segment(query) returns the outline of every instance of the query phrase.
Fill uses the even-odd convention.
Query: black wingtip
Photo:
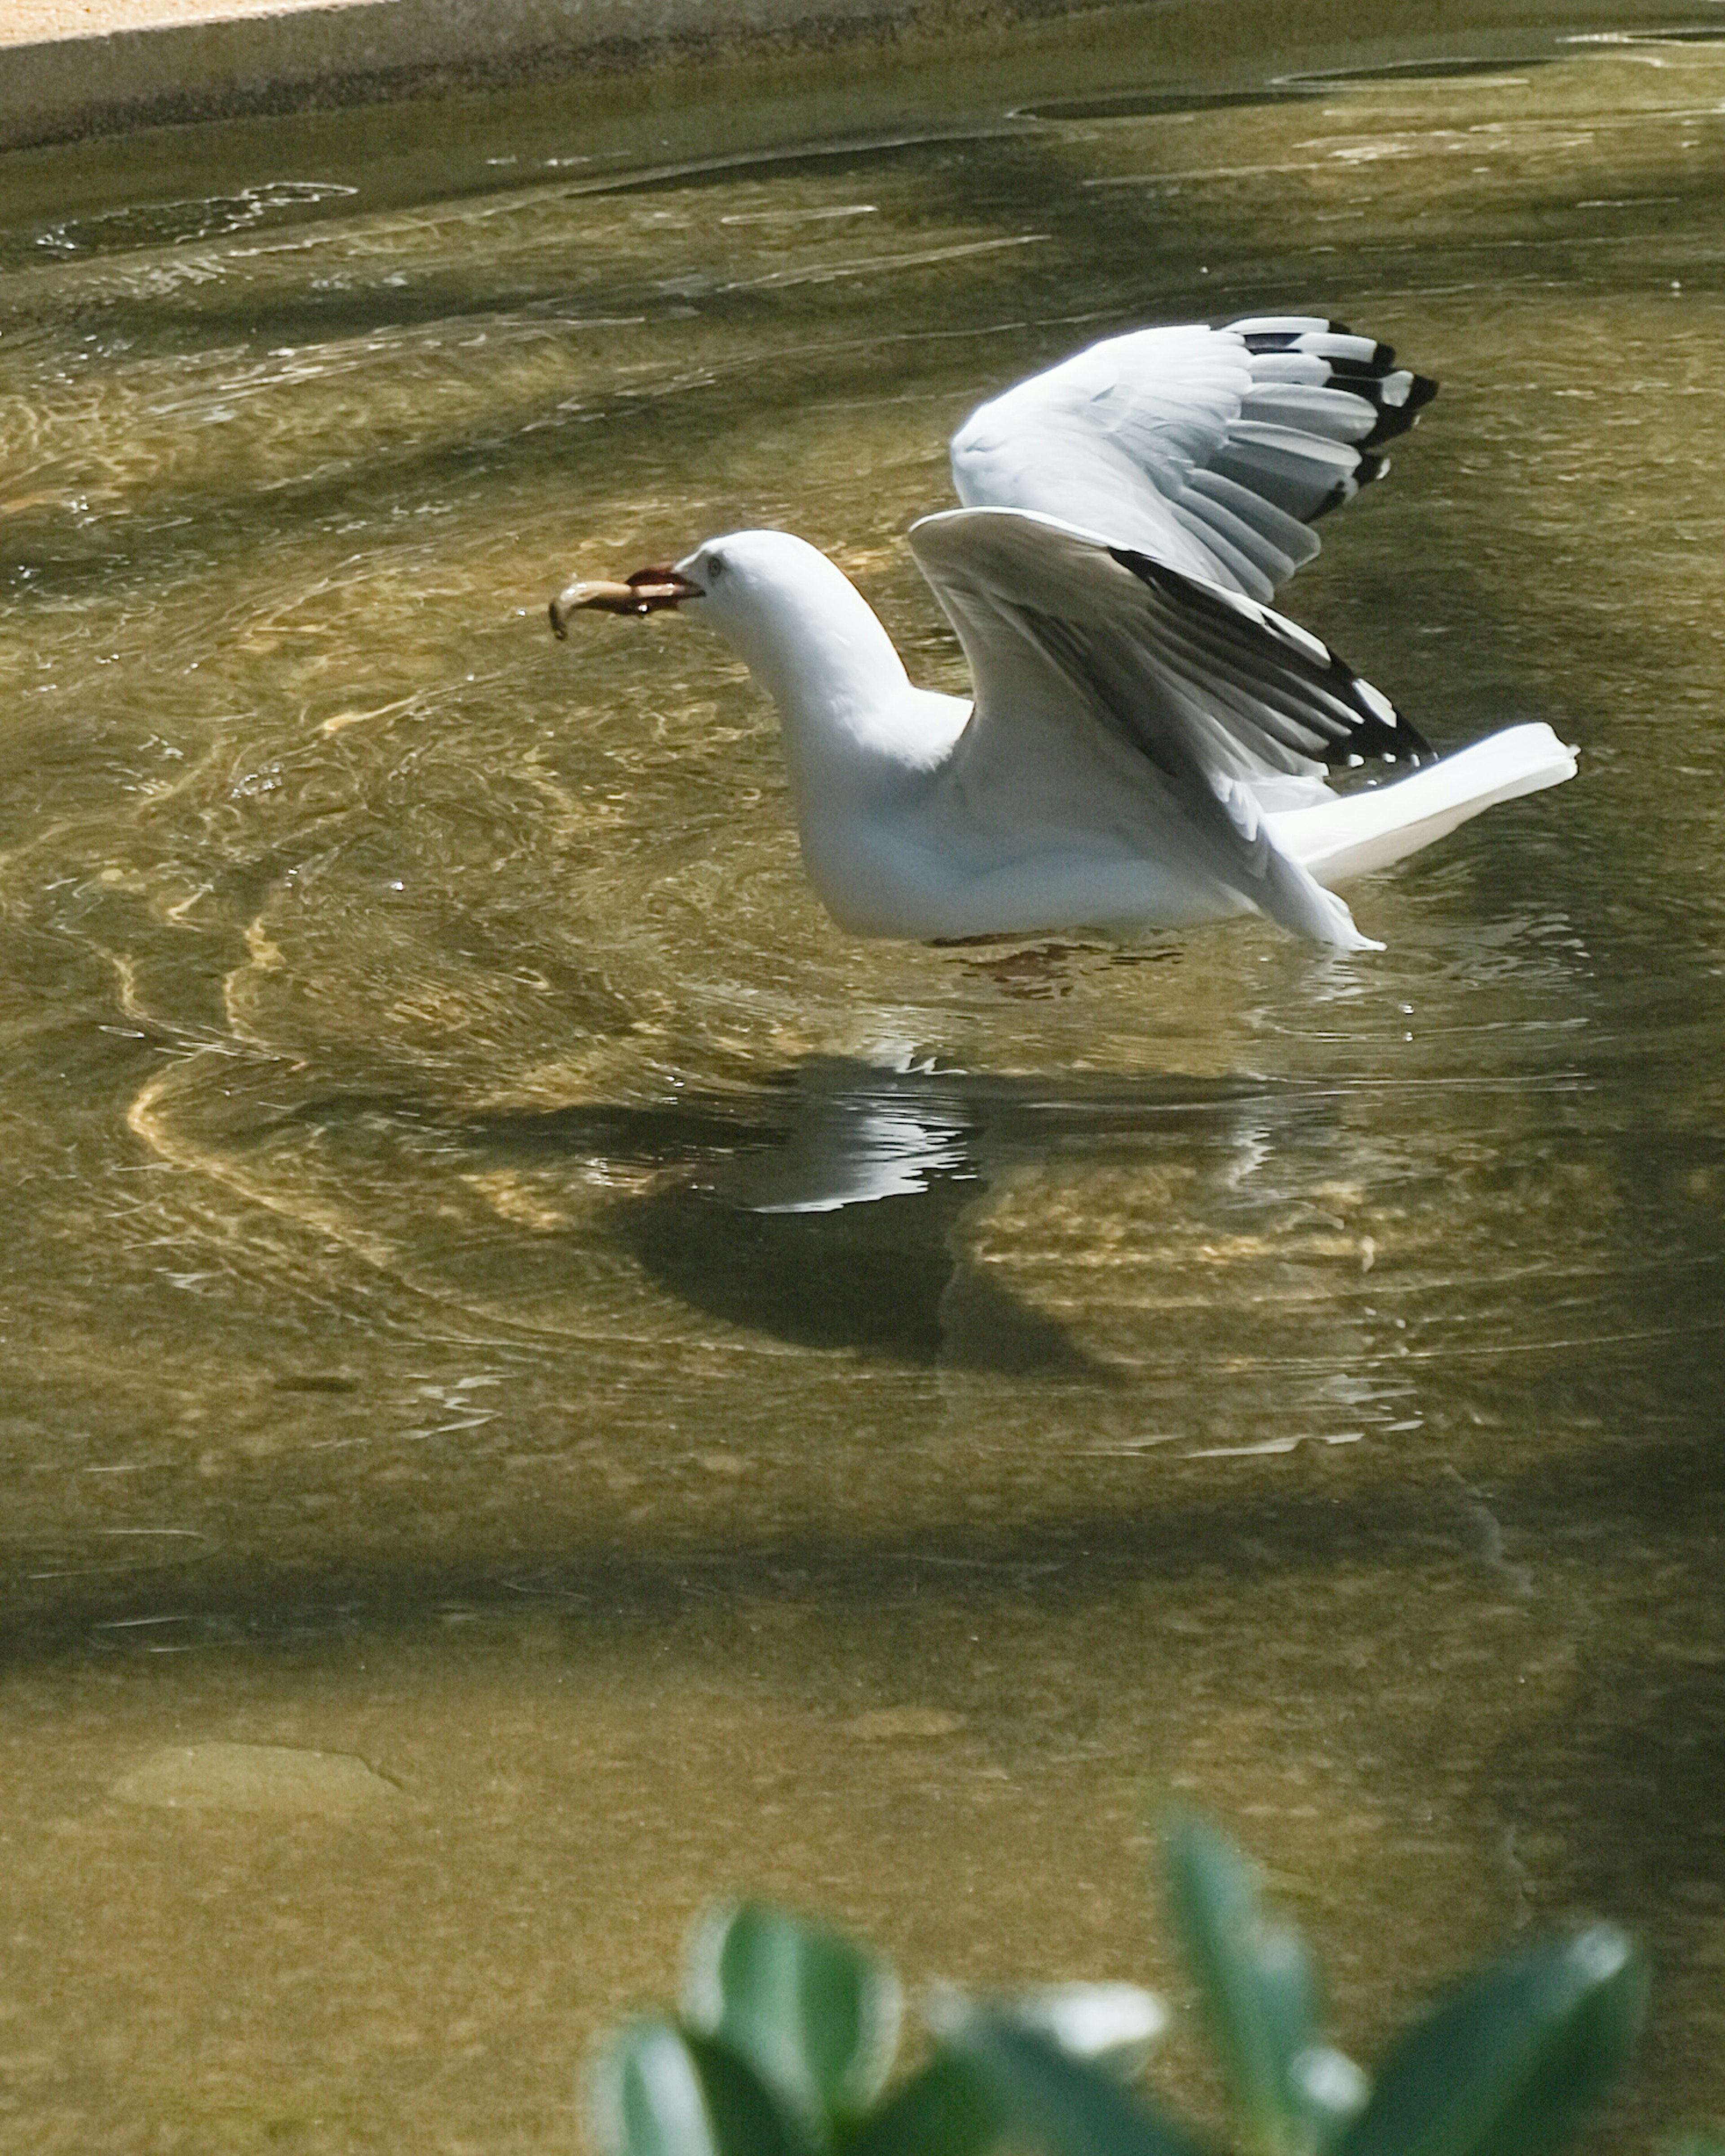
[[[1360,445],[1368,451],[1403,434],[1417,424],[1420,412],[1436,395],[1439,385],[1433,377],[1408,373],[1399,402],[1391,402],[1373,386],[1363,381],[1338,380],[1336,385],[1365,397],[1373,406],[1378,416],[1371,431]]]
[[[1364,346],[1368,341],[1332,321],[1322,331],[1271,330],[1243,331],[1242,341],[1254,357],[1301,351],[1322,361],[1326,370],[1326,386],[1356,396],[1370,407],[1374,416],[1369,429],[1358,445],[1365,454],[1352,479],[1307,516],[1307,521],[1327,513],[1378,475],[1383,466],[1368,454],[1410,429],[1438,391],[1436,380],[1397,366],[1394,347],[1381,341],[1372,341],[1364,352],[1326,349],[1343,337]]]
[[[1332,767],[1346,767],[1363,759],[1416,765],[1435,759],[1436,752],[1420,732],[1384,695],[1332,652],[1331,674],[1337,694],[1361,718],[1346,742],[1337,744],[1335,752],[1323,755],[1322,760]]]
[[[1403,408],[1411,413],[1416,413],[1436,396],[1440,384],[1435,379],[1416,373],[1413,376],[1409,392]]]
[[[1307,752],[1331,768],[1347,768],[1369,760],[1414,766],[1434,758],[1436,752],[1383,692],[1359,675],[1336,651],[1280,617],[1245,599],[1237,599],[1147,554],[1124,547],[1110,547],[1110,557],[1138,579],[1236,636],[1263,635],[1275,640],[1286,665],[1309,681],[1321,683],[1330,706],[1330,719],[1313,724]],[[1339,703],[1352,717],[1343,721],[1333,709]],[[1346,732],[1329,731],[1340,723]]]

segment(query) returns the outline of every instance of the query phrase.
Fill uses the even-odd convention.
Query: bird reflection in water
[[[544,1162],[547,1152],[602,1157],[649,1176],[607,1208],[603,1226],[663,1287],[707,1313],[802,1345],[855,1349],[915,1362],[1113,1382],[1111,1366],[1081,1345],[1059,1318],[1021,1300],[969,1250],[965,1218],[1002,1178],[1050,1166],[1101,1168],[1177,1158],[1202,1189],[1224,1201],[1296,1127],[1332,1119],[1323,1091],[1252,1080],[981,1074],[941,1068],[901,1051],[887,1060],[813,1056],[747,1096],[685,1097],[667,1108],[577,1110],[495,1120],[462,1134],[490,1163]]]

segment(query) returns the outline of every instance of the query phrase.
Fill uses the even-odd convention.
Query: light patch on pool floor
[[[398,1797],[398,1787],[352,1754],[229,1742],[163,1748],[112,1784],[112,1794],[126,1801],[168,1808],[342,1817]]]
[[[932,1738],[949,1734],[964,1727],[965,1716],[930,1707],[910,1706],[868,1711],[843,1724],[844,1733],[866,1741]]]

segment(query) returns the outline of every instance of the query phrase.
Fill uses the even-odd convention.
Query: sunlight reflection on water
[[[963,69],[837,87],[792,70],[747,124],[731,101],[601,113],[543,95],[383,117],[205,131],[207,197],[152,138],[18,159],[0,255],[7,779],[0,794],[0,1219],[9,1248],[5,1592],[14,1637],[0,1738],[13,1977],[0,2148],[338,2150],[409,2128],[425,2148],[566,2145],[567,2072],[594,2020],[668,1982],[679,1930],[706,1893],[743,1881],[865,1924],[919,1976],[1165,1975],[1138,1912],[1143,1804],[1170,1785],[1198,1795],[1261,1848],[1332,1955],[1343,2036],[1369,2046],[1411,1990],[1506,1928],[1585,1906],[1645,1928],[1663,1969],[1661,2071],[1639,2092],[1635,2137],[1718,2111],[1714,1974],[1725,1948],[1717,1554],[1724,855],[1715,593],[1725,59],[1712,41],[1525,30],[1409,64],[1389,37],[1211,61],[1153,39],[1146,16],[1102,53],[1075,26]],[[1245,923],[1145,947],[955,952],[855,943],[825,922],[802,885],[770,718],[728,657],[682,624],[603,624],[558,648],[542,608],[572,572],[625,569],[744,521],[800,529],[860,578],[926,680],[955,686],[957,656],[897,536],[945,495],[945,434],[987,391],[1117,326],[1296,305],[1354,316],[1444,382],[1391,481],[1337,520],[1288,601],[1446,746],[1527,716],[1582,742],[1580,782],[1499,812],[1351,896],[1385,954],[1344,961]],[[146,1762],[225,1745],[358,1760],[402,1793],[388,1813],[126,1803]]]

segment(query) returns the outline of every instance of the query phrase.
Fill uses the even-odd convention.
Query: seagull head
[[[701,600],[702,615],[712,627],[733,636],[761,613],[794,610],[826,587],[848,583],[834,567],[809,543],[783,531],[742,531],[707,541],[675,566],[644,567],[621,581],[579,580],[568,585],[550,604],[551,627],[560,639],[567,637],[569,616],[580,609],[641,616]]]
[[[783,531],[752,529],[709,539],[673,567],[643,569],[621,583],[577,582],[551,604],[552,627],[562,637],[570,614],[583,608],[641,615],[691,604],[695,613],[732,646],[791,726],[829,734],[855,732],[859,717],[901,696],[907,687],[903,668],[885,631],[863,598],[837,566],[807,542]]]

